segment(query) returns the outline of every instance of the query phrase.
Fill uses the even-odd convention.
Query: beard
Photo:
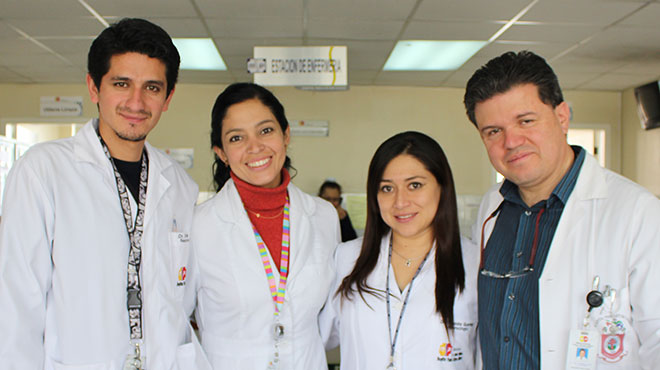
[[[143,141],[146,139],[147,135],[142,133],[138,134],[130,133],[123,133],[115,131],[115,134],[121,139],[126,141],[137,142]]]

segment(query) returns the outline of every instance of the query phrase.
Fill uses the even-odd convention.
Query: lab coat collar
[[[219,218],[225,222],[233,223],[233,224],[249,222],[248,218],[233,180],[229,179],[224,185],[217,196],[214,199],[215,206],[213,207]],[[315,211],[316,205],[312,198],[303,196],[303,192],[290,182],[287,189],[290,202],[291,216],[291,224],[295,225],[298,218],[311,216]]]
[[[116,185],[112,167],[106,156],[97,134],[98,123],[98,119],[92,119],[74,136],[73,141],[74,156],[77,161],[89,163],[95,166],[103,173],[106,183],[116,191]],[[145,149],[149,158],[149,169],[147,195],[147,211],[145,224],[151,218],[150,215],[155,211],[155,207],[150,207],[151,204],[157,204],[170,185],[171,181],[175,175],[173,171],[167,171],[172,164],[165,155],[161,153],[147,142],[145,142]]]
[[[287,289],[295,287],[295,277],[301,269],[305,267],[307,258],[313,253],[315,237],[311,220],[316,210],[316,204],[313,197],[305,194],[290,182],[287,188],[290,204],[290,229],[291,247],[289,267],[290,279]],[[219,218],[224,222],[234,225],[239,231],[236,237],[246,244],[253,245],[255,248],[239,248],[239,253],[247,260],[247,265],[256,272],[260,270],[263,274],[263,266],[258,254],[256,243],[251,224],[233,180],[229,179],[224,185],[218,194],[212,200],[212,207]],[[279,279],[278,270],[274,268],[273,273]]]

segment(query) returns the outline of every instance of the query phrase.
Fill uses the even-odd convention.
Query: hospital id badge
[[[600,336],[598,332],[594,330],[584,330],[574,329],[570,331],[566,359],[566,369],[575,370],[594,370],[596,367],[596,361],[599,349],[599,340]]]

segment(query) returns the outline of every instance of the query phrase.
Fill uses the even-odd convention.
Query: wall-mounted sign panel
[[[329,122],[324,120],[296,120],[288,119],[291,132],[292,136],[306,136],[327,137],[329,134]]]
[[[42,96],[40,99],[40,112],[41,116],[81,116],[82,112],[83,100],[82,96]]]
[[[254,47],[254,58],[248,68],[254,71],[254,83],[266,86],[326,86],[343,87],[347,86],[347,46],[325,46],[323,47]],[[266,72],[258,72],[254,65],[265,60]]]

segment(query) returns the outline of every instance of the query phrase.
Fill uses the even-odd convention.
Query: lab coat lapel
[[[594,220],[592,216],[596,214],[592,208],[596,206],[595,199],[607,197],[606,186],[603,172],[598,170],[598,165],[592,156],[586,155],[584,162],[574,189],[567,202],[554,235],[542,276],[564,273],[566,263],[577,258],[586,258],[589,250],[594,250],[594,246],[589,244],[594,243],[596,238],[589,235],[588,230],[596,230],[593,226]],[[585,274],[589,273],[587,265],[583,270]]]
[[[170,186],[174,174],[171,170],[172,163],[159,156],[155,155],[156,149],[148,143],[145,143],[146,150],[149,160],[149,165],[147,189],[147,195],[145,215],[145,231],[151,220],[155,220],[158,205]],[[153,156],[149,154],[154,153]]]
[[[290,183],[287,189],[290,202],[290,250],[289,277],[294,281],[301,270],[305,268],[307,260],[316,247],[314,237],[311,232],[313,228],[310,220],[315,210],[315,205],[313,200],[304,198],[301,191]]]
[[[117,194],[116,181],[114,176],[112,167],[104,151],[96,132],[98,125],[98,120],[94,119],[88,122],[73,138],[74,146],[73,145],[74,156],[79,163],[88,163],[98,170],[102,174],[103,182]]]
[[[221,190],[219,196],[214,198],[216,205],[213,207],[222,220],[233,225],[230,238],[234,245],[229,247],[240,261],[236,261],[238,266],[245,266],[245,274],[256,274],[263,277],[264,284],[268,284],[262,261],[255,236],[253,231],[251,222],[245,210],[237,190],[234,182],[230,179],[225,184]],[[279,280],[279,273],[272,261],[272,257],[268,254],[272,264],[274,276]]]

